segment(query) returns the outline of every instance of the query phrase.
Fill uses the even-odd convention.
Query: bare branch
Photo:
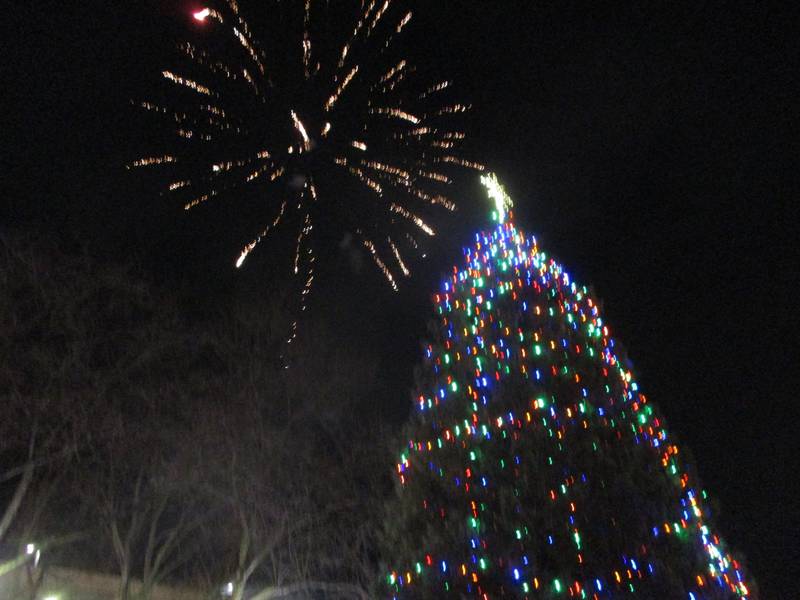
[[[0,521],[0,542],[4,538],[15,517],[33,479],[35,465],[29,459],[23,472],[22,477],[15,489],[15,492]]]

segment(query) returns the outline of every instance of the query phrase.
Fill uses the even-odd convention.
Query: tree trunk
[[[240,579],[236,578],[238,579],[234,582],[234,587],[232,597],[231,595],[232,600],[243,600],[247,581],[246,579]]]
[[[120,581],[119,596],[119,600],[129,600],[129,591],[130,585],[129,576],[129,569],[127,564],[120,569]]]

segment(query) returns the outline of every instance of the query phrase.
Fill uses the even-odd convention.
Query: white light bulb
[[[211,12],[209,8],[204,8],[203,10],[197,11],[193,13],[193,17],[198,21],[205,21],[205,19],[209,16]]]

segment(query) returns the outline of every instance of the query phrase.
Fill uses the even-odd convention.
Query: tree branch
[[[4,512],[2,520],[0,520],[0,540],[2,540],[10,527],[18,511],[32,481],[35,467],[34,463],[29,460],[23,472],[22,477],[16,488],[10,503]]]
[[[250,600],[273,600],[293,595],[299,592],[321,592],[327,595],[332,594],[347,598],[354,598],[360,600],[370,600],[368,593],[359,586],[353,584],[332,582],[312,581],[297,583],[288,585],[269,588],[253,596]]]

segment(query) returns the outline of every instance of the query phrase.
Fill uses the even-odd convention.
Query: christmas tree
[[[434,298],[437,317],[418,380],[414,413],[406,430],[408,442],[397,464],[398,493],[387,519],[388,594],[398,598],[470,597],[609,598],[627,595],[642,598],[756,598],[752,584],[713,528],[707,494],[699,485],[686,452],[675,444],[659,411],[642,392],[619,344],[613,338],[589,289],[572,281],[566,271],[514,225],[510,200],[493,175],[482,179],[496,205],[494,230],[478,234]]]

